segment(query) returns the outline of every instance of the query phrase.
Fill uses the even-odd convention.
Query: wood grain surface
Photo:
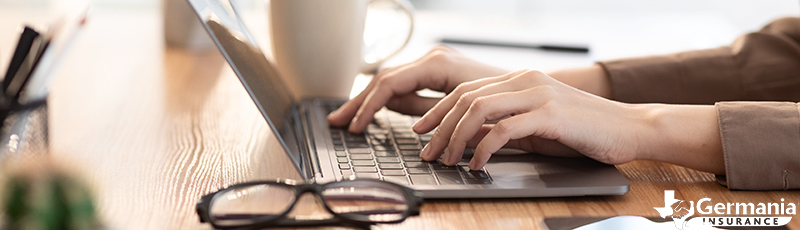
[[[276,178],[300,178],[278,145],[264,121],[231,70],[216,50],[197,52],[163,48],[160,15],[156,10],[98,10],[94,11],[84,32],[59,72],[50,96],[51,154],[58,162],[73,167],[92,184],[103,222],[111,229],[210,229],[209,225],[199,223],[194,207],[196,200],[202,195],[228,185],[249,180]],[[676,190],[676,197],[687,200],[709,197],[715,202],[780,202],[781,198],[800,203],[800,193],[787,191],[772,192],[730,191],[716,182],[713,175],[666,164],[653,162],[635,162],[618,166],[631,183],[630,193],[620,196],[560,198],[445,200],[427,200],[420,215],[399,224],[378,226],[384,229],[537,229],[546,217],[639,215],[644,216],[658,216],[653,207],[663,205],[663,190]],[[326,215],[311,199],[303,199],[295,215]],[[789,223],[792,228],[800,228],[800,219]]]

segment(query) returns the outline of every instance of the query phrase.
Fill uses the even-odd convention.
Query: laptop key
[[[374,149],[377,151],[394,151],[394,147],[392,146],[378,145],[374,145],[373,148]]]
[[[388,133],[388,131],[387,129],[374,124],[370,124],[367,128],[367,133],[372,134],[384,134]]]
[[[488,175],[483,171],[463,171],[462,173],[466,179],[488,179]]]
[[[396,136],[400,135],[402,137],[411,137],[416,136],[416,135],[410,127],[407,126],[409,125],[398,125],[398,126],[392,128],[393,133]]]
[[[371,160],[373,159],[372,155],[368,154],[352,154],[354,155],[350,155],[350,159],[353,160]]]
[[[393,151],[376,151],[374,155],[380,157],[396,157],[397,155],[397,153]]]
[[[419,142],[415,139],[397,139],[396,142],[398,144],[413,144],[415,145]]]
[[[370,141],[373,145],[392,146],[392,142],[391,144],[390,140],[376,140],[374,139]]]
[[[339,163],[347,163],[350,161],[345,157],[337,157],[338,164]]]
[[[487,179],[466,179],[463,181],[467,184],[492,184],[491,180]]]
[[[432,177],[434,176],[428,175],[409,175],[409,176],[411,180],[412,184],[417,185],[435,185],[437,184],[435,178]]]
[[[376,179],[380,179],[380,176],[376,173],[356,173],[356,178],[363,178]]]
[[[414,145],[402,144],[398,144],[398,148],[401,150],[420,150],[420,149],[419,145],[413,144]]]
[[[485,171],[481,170],[471,170],[470,171],[469,166],[462,166],[461,169],[461,174],[463,174],[465,179],[485,179],[489,178],[489,176]]]
[[[401,161],[396,157],[379,157],[376,159],[378,163],[398,163]]]
[[[340,163],[339,166],[340,169],[350,169],[350,165],[346,163]]]
[[[437,171],[454,171],[458,169],[456,166],[448,166],[438,163],[436,164],[432,164],[434,170]]]
[[[383,174],[385,176],[400,176],[405,175],[405,172],[402,170],[381,170],[381,174]]]
[[[359,172],[369,172],[376,173],[379,171],[374,167],[353,167],[354,171],[358,173]]]
[[[343,151],[345,150],[344,146],[340,145],[335,145],[334,148],[334,150],[339,151]]]
[[[341,170],[341,174],[343,178],[350,178],[353,174],[353,172],[349,170]]]
[[[412,132],[411,132],[409,133],[394,133],[395,140],[396,139],[416,139],[418,135]]]
[[[396,163],[380,163],[379,166],[379,168],[384,169],[402,169],[402,166],[400,164]]]
[[[429,164],[425,162],[406,162],[405,165],[408,168],[425,168],[427,169]]]
[[[364,143],[365,144],[367,143],[367,139],[364,137],[344,137],[346,138],[344,139],[347,144]]]
[[[419,156],[420,152],[419,151],[409,150],[404,150],[400,151],[401,153],[401,155],[408,156]]]
[[[367,148],[355,148],[351,149],[348,149],[348,152],[351,154],[367,154],[371,153],[371,150]]]
[[[430,141],[430,140],[432,137],[432,135],[422,134],[424,135],[421,135],[419,136],[420,140],[426,142]]]
[[[373,166],[376,164],[371,160],[354,160],[351,162],[353,165],[354,166]]]
[[[406,161],[414,161],[419,162],[423,160],[418,156],[403,156],[403,160]]]
[[[365,143],[353,143],[349,142],[344,145],[348,148],[369,148],[369,144]]]
[[[335,151],[336,156],[339,157],[343,157],[347,156],[347,153],[344,151]]]
[[[456,185],[460,184],[464,184],[464,182],[458,172],[437,172],[437,175],[439,179],[439,181],[442,185],[451,184],[456,184]]]
[[[427,168],[409,168],[407,169],[406,169],[409,174],[429,174],[431,173],[429,169]]]
[[[405,185],[409,185],[408,179],[404,176],[384,176],[383,179],[385,181],[393,182],[398,184]]]
[[[370,133],[369,138],[375,141],[379,141],[388,142],[388,136],[385,134],[371,134]]]

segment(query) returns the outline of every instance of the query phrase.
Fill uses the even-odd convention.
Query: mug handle
[[[381,64],[386,60],[390,58],[398,53],[407,45],[411,38],[412,33],[414,29],[414,25],[413,8],[408,0],[371,0],[369,4],[379,1],[389,1],[400,7],[404,11],[408,17],[410,25],[408,35],[403,44],[398,48],[390,54],[378,60],[371,62],[366,61],[368,60],[362,60],[363,64],[362,73],[376,73]]]

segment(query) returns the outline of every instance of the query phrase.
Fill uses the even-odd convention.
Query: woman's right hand
[[[345,103],[342,107],[328,115],[328,122],[334,126],[343,126],[349,124],[348,130],[353,133],[362,132],[372,120],[376,111],[385,106],[392,110],[407,114],[422,115],[440,100],[439,98],[429,98],[418,96],[415,92],[419,90],[426,89],[449,93],[462,83],[504,74],[508,71],[472,60],[445,46],[439,46],[435,47],[420,59],[404,65],[385,69],[376,74],[366,88],[359,95]]]

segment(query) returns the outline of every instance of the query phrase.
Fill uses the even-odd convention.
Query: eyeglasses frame
[[[418,216],[423,200],[421,192],[416,191],[407,187],[392,182],[373,179],[367,179],[345,180],[320,184],[312,183],[297,183],[297,181],[289,179],[278,179],[274,180],[255,181],[236,184],[202,196],[197,202],[196,207],[196,211],[200,219],[200,223],[210,223],[215,229],[259,229],[273,227],[304,227],[321,226],[342,225],[359,227],[365,229],[374,224],[384,223],[388,224],[401,222],[411,216]],[[250,224],[227,226],[219,225],[213,221],[210,215],[210,207],[214,200],[221,194],[236,189],[256,185],[273,185],[285,187],[292,190],[295,194],[294,201],[283,213],[272,218],[255,222]],[[357,183],[359,182],[374,183],[380,183],[398,188],[403,194],[406,200],[407,209],[403,212],[403,217],[397,220],[389,221],[373,221],[366,219],[356,219],[348,217],[335,213],[328,205],[328,203],[322,195],[323,190],[333,187],[340,187],[344,184]],[[299,220],[286,217],[293,209],[302,195],[309,192],[313,193],[318,200],[322,203],[326,210],[333,215],[333,218],[317,220]]]

